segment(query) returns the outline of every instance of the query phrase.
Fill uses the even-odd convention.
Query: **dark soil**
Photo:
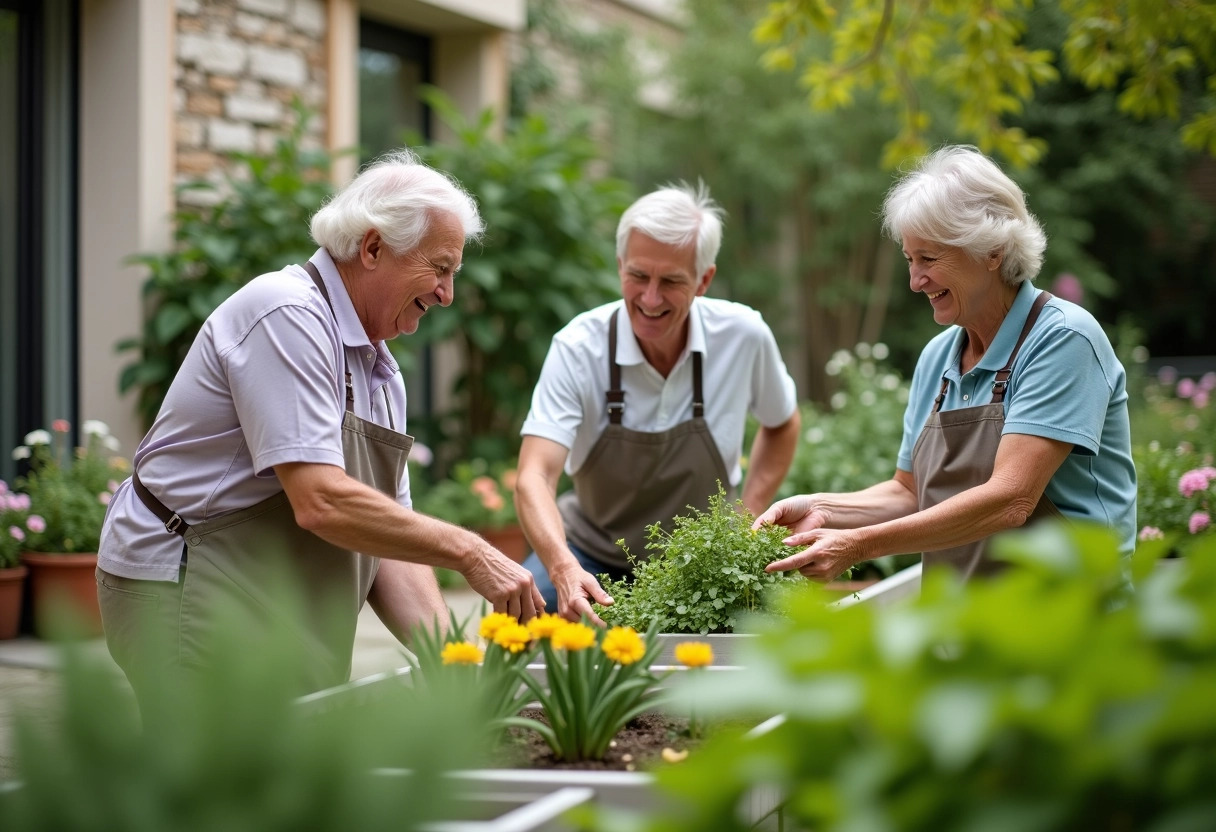
[[[696,746],[701,741],[688,738],[688,719],[651,713],[638,715],[617,733],[603,760],[572,762],[557,760],[543,738],[535,731],[513,727],[508,729],[506,741],[500,751],[498,766],[505,768],[530,768],[592,770],[616,770],[627,771],[652,769],[666,764],[661,757],[664,747],[680,753]],[[529,708],[520,712],[520,716],[547,722],[541,709]]]

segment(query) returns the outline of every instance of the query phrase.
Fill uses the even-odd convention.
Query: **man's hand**
[[[550,575],[558,595],[558,614],[570,621],[579,622],[584,615],[597,626],[605,626],[605,622],[594,613],[591,606],[591,601],[607,606],[612,604],[613,600],[602,588],[594,577],[575,562],[564,568],[555,569]]]
[[[788,557],[769,564],[764,570],[769,573],[796,570],[809,579],[822,583],[833,580],[856,563],[864,559],[857,533],[850,530],[815,529],[796,533],[782,541],[787,545],[800,546],[809,544],[809,548]]]
[[[530,572],[479,538],[479,546],[467,559],[468,565],[460,570],[472,588],[490,602],[495,612],[503,612],[516,618],[522,623],[532,618],[544,609],[545,604]]]
[[[764,525],[778,525],[786,527],[795,532],[806,532],[821,528],[827,525],[830,519],[828,512],[815,499],[815,495],[798,495],[781,500],[774,504],[756,519],[751,528],[756,529]]]

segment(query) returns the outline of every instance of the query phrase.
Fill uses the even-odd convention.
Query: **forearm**
[[[441,632],[447,631],[448,609],[441,593],[432,567],[420,564],[388,560],[382,562],[368,600],[380,619],[396,638],[408,646],[411,633],[418,627],[430,630],[438,623]]]
[[[856,492],[828,493],[819,493],[812,496],[815,508],[823,512],[827,519],[823,527],[836,529],[855,529],[893,521],[915,513],[918,506],[916,495],[909,486],[894,478]]]
[[[753,515],[758,516],[771,504],[779,486],[787,474],[796,449],[801,425],[800,414],[796,409],[792,417],[782,425],[772,428],[761,427],[752,443],[747,475],[741,499],[744,505]]]
[[[567,545],[563,523],[556,502],[556,486],[536,472],[522,472],[517,481],[515,494],[517,513],[522,528],[545,568],[552,575],[557,569],[578,565]]]

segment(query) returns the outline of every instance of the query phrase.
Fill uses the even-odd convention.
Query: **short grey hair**
[[[326,249],[336,262],[347,262],[355,258],[366,232],[375,228],[393,253],[400,255],[417,248],[427,234],[434,213],[447,212],[455,215],[461,224],[466,241],[477,239],[485,229],[476,203],[463,187],[450,176],[421,163],[413,152],[402,149],[385,154],[368,166],[350,183],[327,202],[311,219],[310,232],[315,242]]]
[[[1024,193],[992,160],[972,146],[946,146],[926,156],[915,170],[901,178],[889,191],[883,205],[883,229],[895,242],[901,242],[905,234],[960,248],[978,262],[994,252],[1001,252],[1000,276],[1006,284],[1014,286],[1036,277],[1041,267],[1047,240],[1041,224],[1027,209]]]
[[[710,196],[707,186],[701,181],[695,189],[683,181],[659,189],[638,199],[624,212],[619,222],[616,237],[616,254],[623,262],[631,232],[635,230],[662,243],[682,248],[695,243],[695,266],[698,280],[714,263],[720,247],[725,212]]]

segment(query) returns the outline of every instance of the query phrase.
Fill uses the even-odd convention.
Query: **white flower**
[[[865,342],[859,342],[854,349],[855,354],[860,358],[867,359],[871,357],[872,353],[871,346]]]
[[[890,353],[886,343],[878,342],[872,346],[872,357],[876,360],[881,361],[886,359]]]
[[[1141,364],[1146,362],[1149,357],[1149,352],[1146,347],[1139,345],[1132,349],[1132,357],[1134,362]]]
[[[119,449],[120,443],[118,439],[110,435],[102,436],[102,442],[105,447],[111,451],[115,451]]]
[[[841,365],[834,359],[830,359],[825,366],[825,371],[828,376],[837,376],[841,371]]]
[[[110,435],[110,429],[105,423],[99,420],[85,420],[82,427],[83,431],[86,436],[95,436],[104,437]]]
[[[842,367],[849,366],[853,360],[853,356],[849,351],[841,349],[836,351],[830,358]]]
[[[11,454],[14,461],[17,461],[30,458],[31,454],[31,449],[25,445],[15,447]]]
[[[45,430],[36,430],[27,434],[24,438],[25,445],[49,445],[51,442],[51,434]]]
[[[848,401],[848,396],[843,392],[836,392],[831,396],[830,403],[831,407],[835,410],[840,410],[844,408]]]
[[[888,391],[895,390],[899,385],[899,379],[896,375],[888,373],[883,375],[879,381],[879,386],[883,389]]]
[[[876,403],[876,394],[871,390],[868,389],[861,392],[859,396],[859,400],[862,405],[868,407]]]
[[[815,426],[808,430],[805,435],[805,441],[810,444],[817,444],[823,441],[825,434],[822,428]]]
[[[1155,453],[1160,452],[1160,444],[1158,440],[1152,440],[1149,444],[1149,451]]]
[[[867,360],[862,362],[860,365],[860,374],[866,378],[871,378],[876,374],[875,366],[873,363]]]

